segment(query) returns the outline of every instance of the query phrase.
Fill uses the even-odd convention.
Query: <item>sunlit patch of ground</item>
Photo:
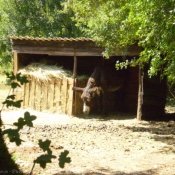
[[[47,139],[51,140],[51,147],[53,154],[57,156],[44,170],[37,164],[34,169],[34,174],[51,175],[69,174],[70,175],[116,175],[120,174],[125,175],[174,175],[175,169],[174,163],[175,161],[175,124],[172,122],[157,122],[137,121],[135,115],[125,114],[121,113],[112,115],[106,118],[102,118],[101,116],[69,116],[62,114],[55,114],[39,112],[29,109],[16,109],[14,110],[6,109],[2,111],[3,129],[13,127],[12,124],[17,121],[19,117],[23,117],[25,111],[29,111],[31,115],[36,115],[37,119],[33,122],[35,127],[31,128],[26,127],[20,131],[20,136],[24,141],[20,147],[17,147],[14,143],[10,143],[6,136],[5,139],[10,153],[12,153],[14,158],[21,168],[26,174],[29,173],[32,167],[34,159],[44,153],[37,145],[39,139],[45,140]],[[65,150],[69,150],[72,162],[63,169],[59,168],[57,160],[60,153]],[[4,85],[0,92],[1,101],[5,99],[10,88]],[[175,107],[166,107],[167,112],[171,113],[175,112]]]
[[[29,129],[28,127],[24,128],[20,133],[21,137],[25,142],[18,148],[14,143],[10,143],[6,138],[6,142],[10,152],[14,154],[17,162],[23,170],[24,172],[29,173],[32,167],[33,160],[44,152],[37,145],[38,139],[46,140],[47,139],[51,140],[51,148],[54,155],[59,156],[60,152],[65,150],[69,150],[72,161],[71,163],[66,165],[65,169],[59,168],[57,159],[53,159],[52,163],[47,166],[44,170],[37,165],[34,170],[34,174],[61,175],[59,174],[80,175],[116,175],[120,174],[127,175],[134,175],[132,174],[143,175],[151,174],[173,175],[175,171],[175,125],[173,122],[170,126],[167,122],[157,122],[137,121],[133,116],[129,118],[128,116],[123,114],[119,117],[119,113],[116,117],[113,115],[105,119],[98,116],[92,116],[79,118],[74,116],[44,113],[31,110],[27,110],[33,115],[38,116],[34,124],[34,128]],[[17,110],[13,111],[4,111],[2,114],[4,125],[3,129],[11,127],[11,124],[24,114],[25,110]]]

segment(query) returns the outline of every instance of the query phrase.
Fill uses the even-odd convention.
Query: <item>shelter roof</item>
[[[103,53],[105,49],[106,48],[98,46],[92,38],[84,37],[73,38],[53,37],[54,38],[48,37],[50,38],[41,37],[17,36],[8,36],[8,37],[11,41],[12,42],[13,52],[29,54],[45,54],[49,55],[66,56],[103,56]],[[121,56],[125,55],[130,56],[137,56],[141,53],[142,48],[137,45],[134,45],[127,47],[119,51],[114,52],[113,56]]]
[[[21,36],[9,36],[7,37],[13,40],[22,40],[37,41],[93,41],[93,39],[84,37],[72,38],[70,38],[64,37],[65,38],[61,37],[52,37],[54,38],[50,37],[47,38],[43,37],[39,38],[41,37],[35,37],[23,36],[25,37]]]

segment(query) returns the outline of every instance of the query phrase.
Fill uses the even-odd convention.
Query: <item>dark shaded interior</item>
[[[120,111],[125,112],[131,112],[135,114],[136,114],[137,109],[138,91],[138,69],[137,67],[133,68],[129,67],[127,69],[123,68],[122,70],[116,70],[115,66],[116,61],[118,60],[120,61],[128,59],[129,61],[132,57],[124,57],[126,58],[114,56],[109,59],[103,59],[102,57],[98,56],[80,56],[78,57],[77,58],[77,75],[85,75],[90,76],[92,73],[95,67],[99,65],[105,65],[106,72],[109,73],[113,71],[118,71],[117,72],[118,76],[118,80],[123,79],[123,86],[118,90],[114,92],[109,92],[109,98],[108,102],[109,113],[112,113]],[[64,69],[69,70],[73,72],[74,62],[74,57],[72,56],[53,56],[38,54],[19,54],[18,61],[18,65],[19,69],[20,69],[34,62],[45,63],[43,64],[62,66]],[[112,79],[116,79],[112,73],[111,74],[107,76]],[[97,112],[96,111],[96,106],[95,109],[91,111]]]

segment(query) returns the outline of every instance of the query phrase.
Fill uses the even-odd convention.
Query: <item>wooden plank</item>
[[[42,86],[41,99],[41,111],[44,111],[42,112],[47,111],[48,97],[48,83],[46,82],[42,82]]]
[[[67,80],[65,77],[62,82],[61,91],[61,105],[62,113],[66,114],[64,113],[66,113],[66,109],[67,97]]]
[[[41,81],[36,81],[36,90],[35,97],[36,95],[35,104],[35,109],[39,111],[41,111],[41,97],[42,85]]]
[[[51,112],[55,113],[56,111],[56,79],[54,79],[53,82],[53,89],[54,87],[53,92],[53,111]]]
[[[126,102],[131,103],[137,102],[138,98],[138,92],[137,94],[135,93],[136,94],[129,93],[131,94],[126,94],[125,97],[125,102],[128,103]]]
[[[66,114],[68,115],[72,115],[73,109],[73,90],[72,90],[74,82],[74,79],[70,78],[68,78],[68,88],[67,92],[68,96],[67,103],[67,105],[66,109],[67,107]]]
[[[20,46],[16,45],[13,48],[15,52],[22,53],[40,54],[56,55],[61,56],[74,56],[74,46],[70,48],[70,47],[65,48],[67,47],[55,47],[53,46],[51,47],[35,45],[30,46],[22,45],[24,46],[18,45]],[[76,56],[102,56],[102,51],[103,53],[104,49],[98,48],[92,48],[86,47],[88,48],[77,48],[76,51]]]
[[[24,84],[24,107],[27,107],[25,108],[29,107],[29,83],[25,83],[27,84]]]
[[[48,42],[44,44],[42,43],[44,42],[37,42],[39,43],[34,42],[35,44],[30,43],[30,41],[27,42],[21,41],[21,43],[19,42],[14,43],[13,46],[13,51],[21,53],[26,53],[41,54],[58,55],[63,56],[61,55],[74,56],[74,49],[75,47],[76,55],[77,56],[102,56],[102,52],[104,51],[104,48],[95,46],[95,44],[91,42],[69,42],[70,44],[61,43],[57,44],[54,43],[56,42],[50,42],[51,43],[49,46],[49,42]],[[142,50],[142,48],[137,46],[132,46],[127,49],[124,49],[124,51],[117,52],[112,54],[112,56],[123,56],[123,53],[125,53],[125,55],[134,56],[138,56]]]
[[[35,79],[34,78],[30,78],[30,82],[29,82],[30,84],[29,88],[30,96],[29,103],[29,107],[34,109],[34,104],[35,98],[34,100],[35,94]]]
[[[15,101],[22,100],[23,100],[21,104],[21,107],[23,107],[24,103],[24,85],[21,85],[21,87],[19,87],[14,90],[15,100]]]
[[[13,73],[16,74],[18,70],[18,54],[19,53],[15,52],[13,54]]]
[[[144,95],[143,98],[143,105],[150,105],[157,106],[161,106],[166,104],[166,98],[158,96],[153,96],[155,95],[149,96]]]
[[[164,116],[165,118],[165,113],[164,109],[165,107],[164,105],[162,106],[144,105],[142,107],[142,120],[148,120],[146,121],[151,120],[161,120],[165,119]]]
[[[74,101],[75,105],[75,108],[74,106],[75,110],[75,113],[73,114],[77,115],[82,113],[83,109],[83,103],[81,97],[80,99],[81,95],[81,92],[74,92],[75,94],[75,103]],[[75,86],[80,87],[85,87],[87,82],[86,80],[80,80],[82,81],[78,80],[77,81],[77,85]]]
[[[74,80],[77,76],[77,58],[74,54],[74,61],[73,74],[73,78]]]
[[[143,118],[141,117],[143,117],[142,113],[143,99],[143,77],[142,73],[143,73],[141,69],[139,69],[139,84],[138,97],[137,112],[137,118],[138,120],[142,120]]]
[[[47,107],[49,111],[53,112],[53,108],[54,98],[54,80],[52,80],[48,82],[48,106]]]
[[[125,86],[125,93],[137,93],[138,95],[138,91],[139,87],[138,82],[132,82],[134,83],[130,82],[131,83],[128,82]]]
[[[55,112],[57,113],[61,113],[61,89],[62,79],[56,79],[55,82],[55,88],[54,86],[55,90],[55,95],[54,100]]]

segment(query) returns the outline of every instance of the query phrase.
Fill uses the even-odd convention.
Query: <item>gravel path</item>
[[[18,158],[17,162],[26,173],[29,173],[32,166],[32,162],[37,156],[43,154],[37,145],[37,140],[40,139],[44,140],[49,138],[52,142],[51,147],[54,155],[58,156],[63,150],[69,150],[72,161],[71,163],[66,165],[65,169],[59,169],[57,160],[53,160],[53,163],[49,164],[43,171],[37,164],[34,170],[35,174],[50,175],[67,174],[78,175],[82,174],[91,175],[116,175],[120,174],[129,175],[141,175],[145,174],[156,175],[175,175],[175,126],[174,122],[156,122],[136,121],[135,116],[131,116],[123,114],[115,115],[105,119],[98,118],[98,116],[92,116],[88,118],[83,118],[71,117],[64,115],[57,115],[46,113],[42,113],[30,110],[31,115],[35,115],[38,117],[34,122],[34,128],[24,128],[21,132],[21,137],[26,141],[20,147],[16,147],[13,143],[6,141],[10,152],[16,154]],[[2,113],[2,119],[4,123],[4,128],[10,127],[13,122],[17,121],[17,118],[21,117],[26,110],[19,110],[15,111],[7,111]]]

